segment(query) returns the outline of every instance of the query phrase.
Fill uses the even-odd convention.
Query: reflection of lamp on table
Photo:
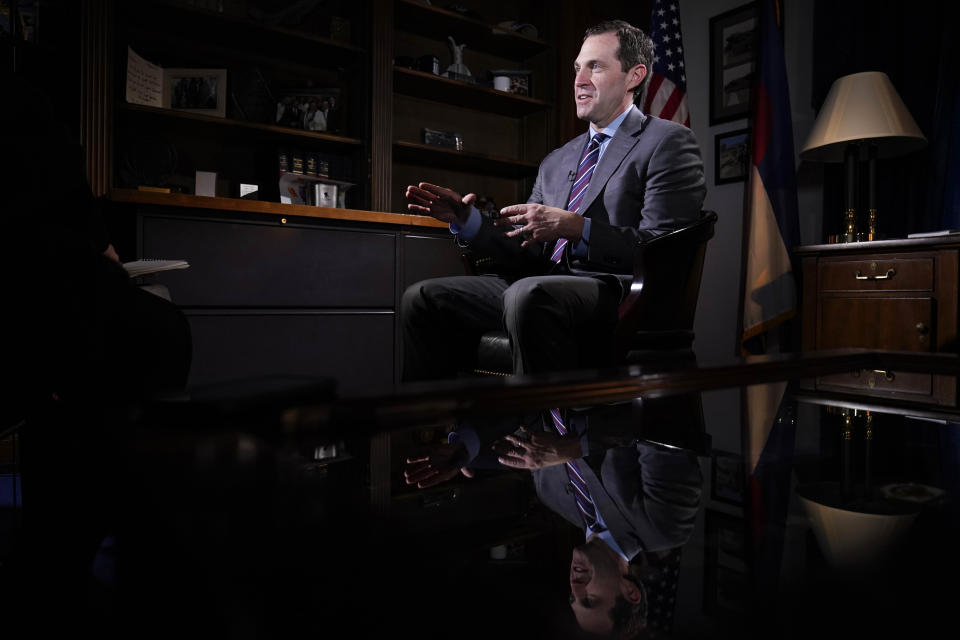
[[[840,434],[842,440],[840,482],[819,482],[797,486],[797,494],[806,512],[818,544],[828,563],[836,569],[851,571],[870,570],[893,551],[913,524],[925,504],[940,498],[944,492],[937,488],[911,483],[890,484],[877,488],[873,485],[872,452],[874,433],[873,414],[869,411],[845,409],[838,410],[843,419]],[[859,431],[859,424],[863,427],[864,443],[863,484],[859,485],[854,481],[852,447],[855,431]]]
[[[798,487],[797,493],[806,511],[819,546],[829,564],[837,569],[867,569],[889,554],[910,528],[920,511],[920,505],[903,501],[883,499],[864,499],[846,503],[841,498],[842,491],[836,483],[817,483],[819,484]]]
[[[834,82],[800,155],[805,160],[828,162],[845,161],[845,206],[843,231],[838,238],[842,242],[877,239],[876,170],[876,159],[908,154],[925,146],[926,140],[908,111],[886,74],[879,72],[864,72],[844,76]],[[857,212],[858,162],[865,157],[868,162],[868,231],[857,233]]]

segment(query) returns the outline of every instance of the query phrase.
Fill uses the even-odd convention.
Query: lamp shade
[[[916,151],[926,145],[926,140],[886,74],[881,72],[862,72],[841,77],[834,82],[800,154],[802,159],[827,162],[838,162],[843,160],[845,149],[850,142],[869,141],[876,145],[879,157],[892,157]]]

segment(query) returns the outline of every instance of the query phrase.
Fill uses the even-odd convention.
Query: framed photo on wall
[[[756,67],[756,54],[758,47],[758,6],[755,1],[710,18],[710,125],[747,117],[749,113],[752,77]]]
[[[750,129],[743,129],[715,135],[715,151],[714,155],[715,167],[715,185],[745,181],[747,175],[750,156],[749,150]]]

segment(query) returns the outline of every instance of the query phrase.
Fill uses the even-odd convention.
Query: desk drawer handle
[[[887,269],[886,275],[880,276],[866,276],[861,273],[859,269],[857,269],[857,272],[852,276],[858,280],[888,280],[897,274],[896,269]]]
[[[886,275],[862,275],[860,270],[855,271],[855,279],[860,280],[885,280],[890,279],[896,274],[895,269],[891,268],[887,270]]]
[[[891,371],[876,369],[872,373],[883,375],[885,379],[889,382],[893,382],[895,379],[895,373]]]

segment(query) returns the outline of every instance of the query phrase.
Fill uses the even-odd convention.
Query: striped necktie
[[[598,161],[600,146],[609,135],[602,133],[597,133],[591,139],[584,152],[579,164],[567,207],[568,211],[578,213]],[[551,256],[552,262],[559,262],[564,249],[568,242],[566,238],[558,238]]]
[[[573,489],[573,493],[577,506],[581,513],[587,528],[596,532],[605,529],[597,524],[598,518],[596,508],[586,483],[580,471],[577,461],[573,460],[565,463],[567,474]],[[559,409],[550,409],[550,415],[555,429],[563,436],[567,434],[568,430],[562,419]]]

